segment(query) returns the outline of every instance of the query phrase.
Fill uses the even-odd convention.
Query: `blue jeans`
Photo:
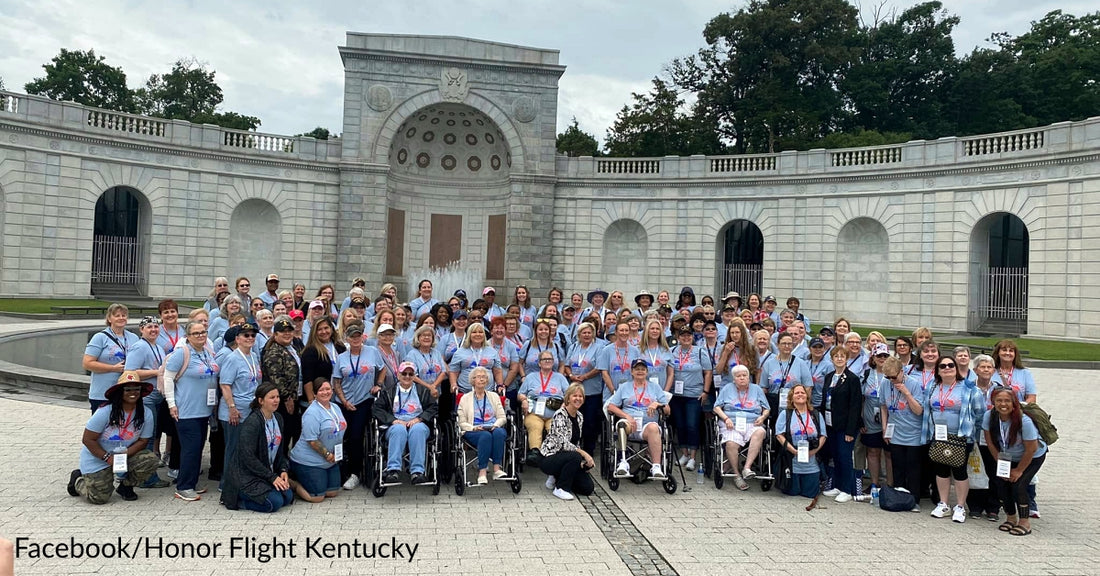
[[[477,447],[478,459],[478,470],[487,469],[490,459],[497,465],[503,464],[505,442],[507,438],[507,431],[503,428],[496,428],[491,431],[479,430],[464,432],[463,438]]]
[[[429,427],[423,422],[418,423],[410,428],[399,422],[395,422],[386,432],[386,436],[388,447],[388,457],[386,470],[395,470],[400,471],[402,467],[402,459],[407,446],[410,456],[409,473],[425,473],[426,443],[430,433]]]
[[[843,431],[827,426],[828,440],[825,447],[829,457],[832,461],[832,467],[826,468],[833,481],[833,487],[843,492],[851,495],[855,495],[855,473],[853,465],[854,437],[852,442],[845,441]]]
[[[220,427],[223,432],[225,443],[224,465],[223,470],[229,470],[231,461],[235,456],[239,437],[240,425],[230,425],[228,420],[219,420]],[[223,482],[219,482],[219,489],[223,486]]]
[[[176,422],[177,437],[180,448],[180,466],[176,482],[178,490],[192,490],[196,487],[201,466],[202,455],[208,429],[208,417],[181,419]]]
[[[291,459],[291,472],[308,494],[314,497],[341,490],[340,469],[337,464],[331,464],[327,467],[312,466],[298,463]]]
[[[293,501],[293,493],[290,489],[282,491],[273,489],[266,494],[266,500],[264,504],[258,504],[242,492],[239,495],[239,502],[241,507],[252,511],[264,513],[272,513],[277,511],[281,508],[290,505]]]
[[[820,473],[812,473],[808,474],[792,474],[792,482],[790,488],[783,493],[792,496],[800,495],[811,499],[815,497],[818,493],[820,485]]]
[[[678,395],[673,397],[670,403],[671,414],[676,427],[679,448],[693,450],[699,447],[699,437],[701,413],[701,402],[698,397],[693,397]]]

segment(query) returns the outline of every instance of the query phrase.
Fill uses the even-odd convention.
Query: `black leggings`
[[[952,467],[931,460],[932,471],[936,478],[952,478],[957,481],[964,481],[968,479],[968,461],[964,461],[964,463],[958,467]],[[973,444],[967,444],[967,452],[968,456],[973,449]]]
[[[580,468],[584,463],[584,459],[579,452],[571,451],[561,451],[541,460],[540,469],[548,475],[554,476],[557,488],[579,495],[591,495],[594,490],[594,482],[589,472]]]
[[[581,408],[584,419],[583,429],[581,433],[582,448],[589,454],[595,454],[597,442],[601,434],[603,422],[603,414],[602,410],[603,402],[602,390],[601,393],[593,395],[586,395],[585,400]]]
[[[1016,482],[1010,482],[994,475],[990,478],[993,482],[1007,515],[1012,516],[1017,515],[1017,510],[1020,517],[1026,517],[1030,514],[1029,503],[1028,486],[1045,460],[1045,455],[1033,459]],[[1018,462],[1012,462],[1012,470],[1018,469]]]
[[[894,484],[894,488],[904,488],[910,492],[918,504],[920,499],[921,473],[922,464],[927,452],[927,446],[907,446],[891,443],[890,448]]]

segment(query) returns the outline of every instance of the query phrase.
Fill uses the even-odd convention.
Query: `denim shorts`
[[[327,468],[306,465],[298,463],[291,460],[291,471],[302,486],[312,496],[321,496],[328,492],[338,491],[341,487],[340,476],[340,467],[335,464]]]

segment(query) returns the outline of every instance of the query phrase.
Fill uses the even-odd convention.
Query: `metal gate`
[[[723,292],[736,291],[742,295],[743,301],[747,302],[748,293],[762,293],[763,275],[763,265],[739,264],[726,266],[722,269],[723,279]]]
[[[978,328],[1010,328],[1017,333],[1026,333],[1028,309],[1028,267],[990,267],[979,270],[978,278],[979,286],[977,294],[978,300],[976,308]]]
[[[93,239],[92,271],[91,278],[92,285],[110,285],[133,286],[144,292],[146,277],[143,248],[137,237],[95,235]]]

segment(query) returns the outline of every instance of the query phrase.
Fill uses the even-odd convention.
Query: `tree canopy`
[[[62,48],[59,54],[51,59],[50,63],[44,64],[45,76],[25,84],[24,88],[28,94],[41,95],[52,99],[70,101],[84,105],[126,112],[135,112],[134,94],[126,85],[126,75],[121,68],[108,65],[103,56],[97,56],[93,50],[81,51],[72,51]]]
[[[646,94],[632,94],[633,104],[625,107],[618,113],[615,123],[608,131],[605,146],[608,156],[649,156],[682,155],[715,153],[721,151],[721,145],[716,131],[699,115],[684,109],[685,101],[671,84],[659,78],[653,78],[651,91]]]
[[[588,156],[595,156],[599,155],[599,147],[596,138],[592,135],[581,130],[576,117],[573,117],[571,125],[562,133],[557,135],[556,142],[556,146],[557,152],[571,157]]]

